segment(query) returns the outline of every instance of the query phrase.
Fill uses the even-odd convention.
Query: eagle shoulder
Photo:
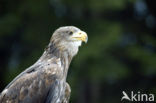
[[[14,79],[5,89],[1,94],[0,97],[0,103],[6,102],[11,103],[9,102],[14,103],[22,102],[27,103],[42,103],[45,99],[48,92],[51,86],[55,87],[56,85],[57,78],[59,78],[59,75],[58,75],[60,71],[59,72],[60,66],[60,60],[55,58],[53,58],[45,61],[41,61],[34,64],[34,65],[27,69]]]

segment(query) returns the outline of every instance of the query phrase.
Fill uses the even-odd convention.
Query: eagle
[[[77,54],[80,46],[81,46],[82,42],[87,42],[88,38],[87,34],[85,32],[74,26],[64,26],[55,30],[50,40],[50,42],[46,48],[41,57],[33,65],[26,69],[21,73],[7,85],[5,89],[1,92],[0,97],[0,103],[68,103],[69,101],[71,90],[69,85],[66,81],[69,66],[73,57]]]

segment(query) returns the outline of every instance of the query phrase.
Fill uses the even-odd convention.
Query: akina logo
[[[155,97],[154,98],[154,94],[148,94],[142,93],[139,91],[136,93],[135,94],[132,90],[130,95],[128,95],[125,91],[122,91],[122,95],[123,95],[121,99],[121,101],[127,100],[128,101],[137,101],[141,102],[145,101],[143,102],[147,101],[151,102],[149,101],[154,101]]]

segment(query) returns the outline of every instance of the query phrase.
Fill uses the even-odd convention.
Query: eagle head
[[[51,38],[50,43],[56,46],[56,48],[63,52],[66,51],[72,56],[75,56],[77,54],[79,46],[81,46],[82,42],[86,42],[85,43],[88,41],[88,37],[86,33],[78,28],[74,26],[64,26],[66,27],[61,27],[56,30],[53,34]]]

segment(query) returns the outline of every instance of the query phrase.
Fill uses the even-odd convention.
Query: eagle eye
[[[74,33],[71,31],[70,30],[69,35],[72,35]]]

